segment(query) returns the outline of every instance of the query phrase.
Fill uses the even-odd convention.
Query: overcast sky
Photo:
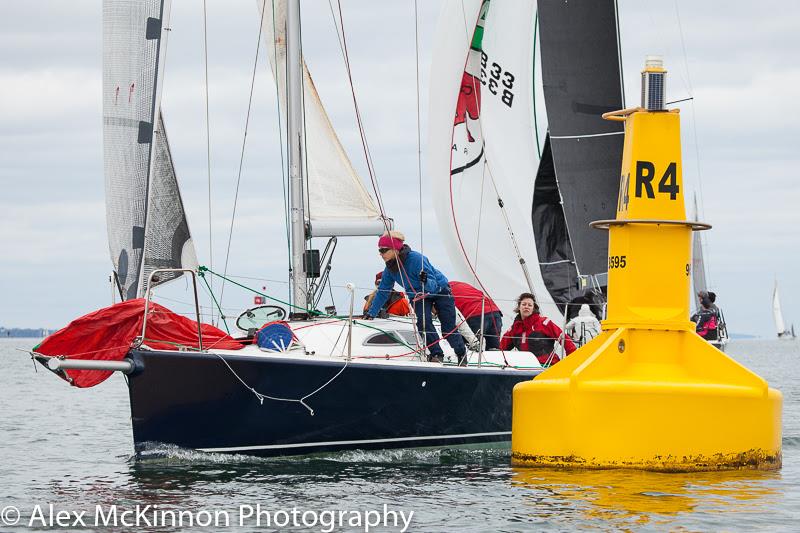
[[[779,280],[786,321],[800,323],[800,190],[798,186],[800,114],[798,110],[800,2],[664,1],[619,0],[627,105],[637,105],[639,74],[645,54],[662,54],[669,72],[668,99],[695,98],[682,106],[684,178],[688,190],[700,190],[704,219],[715,226],[706,236],[709,278],[734,332],[773,336],[771,301],[773,281]],[[101,103],[101,1],[40,1],[23,3],[0,2],[0,292],[0,327],[61,327],[73,318],[110,303],[110,270],[105,225]],[[174,0],[162,108],[200,262],[209,265],[211,233],[214,267],[224,265],[258,31],[255,1],[208,1],[210,114],[213,205],[209,232],[203,75],[202,1]],[[424,237],[424,251],[446,273],[449,261],[439,246],[438,228],[428,198],[418,205],[416,100],[413,2],[342,0],[355,87],[387,210],[415,246]],[[275,90],[262,47],[258,66],[228,273],[276,281],[250,281],[281,297],[286,295],[286,263]],[[347,82],[327,1],[303,1],[303,33],[306,58],[328,112],[357,170],[366,175]],[[341,239],[333,276],[335,286],[351,281],[366,289],[381,266],[373,239]],[[439,2],[419,1],[422,132],[425,136],[430,55]],[[226,288],[225,307],[240,308],[250,304],[251,295]],[[187,288],[179,281],[164,296],[188,301]],[[340,311],[348,307],[344,298],[336,296]],[[185,303],[174,302],[175,310],[186,311]]]

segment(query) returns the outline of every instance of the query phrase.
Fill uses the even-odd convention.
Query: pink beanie
[[[378,248],[391,248],[399,251],[403,246],[403,240],[397,237],[393,237],[387,234],[385,234],[379,238],[378,243]]]

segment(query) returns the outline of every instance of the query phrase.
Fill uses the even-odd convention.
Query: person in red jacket
[[[476,335],[482,330],[482,336],[486,341],[485,350],[497,350],[500,346],[500,338],[502,330],[502,313],[496,304],[480,290],[465,282],[450,281],[449,285],[454,299],[455,306],[465,318],[468,326]]]
[[[574,352],[576,347],[571,339],[563,334],[562,330],[548,318],[541,315],[533,293],[523,293],[518,297],[516,312],[518,313],[512,326],[503,336],[501,343],[501,350],[510,350],[515,348],[521,351],[529,351],[535,355],[541,364],[549,363],[554,364],[560,360],[554,352],[555,343],[563,341],[566,354]]]
[[[388,315],[405,316],[411,314],[410,304],[404,292],[396,291],[392,289],[389,296],[380,311]],[[377,288],[381,281],[383,272],[378,272],[375,278],[375,285],[376,289],[369,295],[365,297],[365,303],[362,312],[367,313],[377,293]]]

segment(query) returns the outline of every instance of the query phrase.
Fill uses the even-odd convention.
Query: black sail
[[[549,139],[555,178],[562,203],[564,218],[578,275],[604,274],[607,270],[607,234],[589,227],[589,221],[614,218],[619,183],[624,135],[622,123],[606,121],[601,118],[602,113],[623,108],[615,0],[540,0],[539,13],[542,75],[549,128]],[[563,268],[554,269],[543,264],[542,271],[548,286],[561,287],[554,299],[563,302],[567,298],[563,291]],[[540,198],[538,183],[534,197],[533,213],[542,212],[542,206],[553,202],[552,192]],[[557,236],[541,232],[534,226],[538,250],[547,249],[541,239],[553,241]],[[563,235],[560,221],[548,225]],[[548,272],[555,270],[559,279],[547,280]],[[549,257],[539,257],[541,263],[551,262],[554,254]],[[572,296],[581,296],[580,292],[571,289]]]
[[[536,246],[539,265],[546,288],[553,300],[563,311],[566,303],[570,302],[575,295],[575,285],[577,273],[555,174],[552,155],[550,135],[548,134],[545,139],[534,187],[534,201],[532,213],[532,220],[536,238]]]

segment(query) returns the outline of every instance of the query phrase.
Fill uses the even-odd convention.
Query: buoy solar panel
[[[260,349],[264,351],[286,351],[291,344],[294,337],[292,330],[285,322],[273,322],[265,325],[256,333],[256,342]]]

